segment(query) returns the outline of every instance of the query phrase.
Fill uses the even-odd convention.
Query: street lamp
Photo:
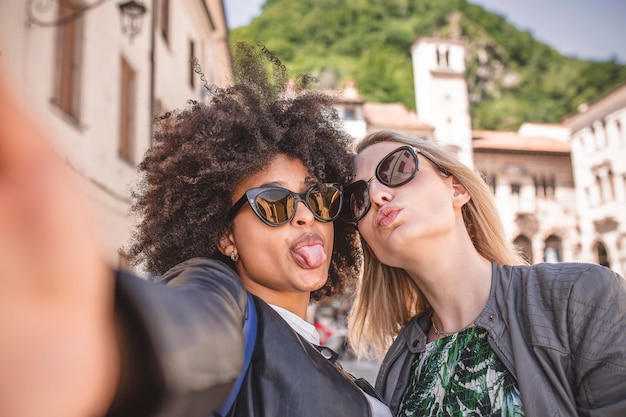
[[[146,13],[146,8],[144,5],[133,0],[132,0],[117,4],[121,12],[120,16],[121,20],[122,32],[128,35],[131,42],[134,36],[138,34],[141,30],[142,19],[144,14]]]
[[[76,6],[77,2],[71,2],[67,0],[28,0],[26,9],[28,21],[33,24],[42,27],[52,27],[64,25],[74,21],[79,18],[89,10],[94,8],[108,1],[109,0],[96,0],[90,3],[85,3],[80,6]],[[142,18],[146,11],[146,7],[140,2],[132,0],[119,3],[118,5],[121,15],[120,15],[122,30],[123,33],[129,36],[130,40],[141,31]],[[52,11],[55,3],[58,3],[58,7],[68,6],[69,11],[57,19],[47,19],[37,17],[37,14],[44,14]]]

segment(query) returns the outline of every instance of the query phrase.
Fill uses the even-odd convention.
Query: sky
[[[621,63],[626,64],[626,0],[469,0],[469,2],[480,5],[491,12],[495,12],[503,16],[518,29],[528,31],[538,40],[554,48],[564,55],[577,58],[605,61],[614,58]],[[251,20],[260,14],[265,0],[224,0],[225,11],[229,28],[234,28],[248,25]]]

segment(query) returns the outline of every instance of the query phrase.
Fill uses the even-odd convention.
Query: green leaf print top
[[[497,357],[488,342],[486,330],[476,327],[475,326],[427,344],[424,352],[418,355],[411,368],[411,375],[397,414],[398,417],[459,416],[489,416],[518,417],[524,415],[520,394],[514,377]]]

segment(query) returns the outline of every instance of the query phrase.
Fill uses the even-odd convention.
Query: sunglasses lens
[[[255,197],[256,212],[261,216],[269,223],[277,225],[283,224],[287,222],[292,218],[294,211],[294,196],[287,191],[279,189],[270,189],[260,193]]]
[[[298,195],[288,190],[280,188],[270,188],[262,191],[257,194],[254,199],[254,211],[268,224],[277,226],[285,224],[291,220],[295,214],[296,206],[295,201]],[[306,192],[306,204],[313,213],[316,218],[321,221],[331,221],[335,219],[341,210],[342,194],[341,190],[331,184],[320,184],[313,187]],[[302,193],[299,198],[304,198]]]
[[[321,220],[331,221],[338,215],[341,208],[341,191],[335,187],[329,184],[321,184],[311,189],[307,198],[307,203],[312,212]]]
[[[417,159],[415,155],[407,149],[400,149],[389,155],[380,162],[377,169],[378,179],[384,184],[388,186],[398,186],[410,180],[415,174],[417,170]]]
[[[361,180],[350,185],[346,191],[345,196],[350,215],[352,217],[351,221],[357,221],[365,215],[369,209],[370,203],[368,188],[368,182]]]

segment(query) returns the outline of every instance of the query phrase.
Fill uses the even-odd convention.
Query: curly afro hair
[[[153,145],[147,152],[139,168],[141,179],[134,193],[133,211],[141,220],[134,233],[128,251],[132,264],[141,264],[151,273],[162,274],[178,263],[194,257],[211,257],[222,261],[234,268],[232,261],[219,252],[217,244],[220,238],[232,229],[232,221],[227,218],[234,190],[242,181],[259,172],[279,153],[301,160],[311,176],[322,182],[336,182],[345,186],[351,179],[353,155],[351,151],[352,139],[343,129],[330,96],[305,89],[311,79],[305,76],[290,82],[285,68],[276,57],[262,45],[258,47],[239,43],[233,57],[235,84],[226,88],[208,87],[210,98],[208,104],[192,102],[185,108],[157,120]],[[314,300],[340,294],[357,279],[361,262],[357,232],[352,226],[336,220],[332,262],[326,285],[312,294]]]

